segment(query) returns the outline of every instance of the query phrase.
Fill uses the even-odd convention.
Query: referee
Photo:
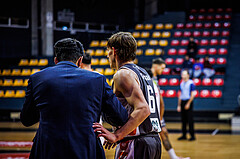
[[[187,122],[189,125],[189,132],[191,136],[192,137],[188,140],[190,141],[194,141],[195,139],[194,125],[193,116],[193,103],[195,86],[192,80],[190,79],[189,78],[189,73],[187,70],[183,70],[181,74],[182,80],[180,87],[181,92],[179,96],[177,110],[179,112],[181,112],[182,130],[182,136],[177,139],[179,140],[183,140],[187,139],[186,136],[186,128]]]

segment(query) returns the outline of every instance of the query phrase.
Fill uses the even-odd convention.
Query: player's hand
[[[188,110],[190,108],[190,104],[188,102],[185,106],[185,110]]]
[[[104,147],[105,145],[105,149],[111,150],[110,149],[115,147],[117,144],[118,143],[113,143],[107,140],[105,140],[103,144]]]
[[[181,112],[181,106],[178,105],[177,108],[177,112]]]
[[[102,124],[97,123],[93,123],[94,132],[98,132],[99,133],[97,137],[103,137],[110,142],[115,143],[118,141],[117,136],[114,134],[110,132],[101,125]]]

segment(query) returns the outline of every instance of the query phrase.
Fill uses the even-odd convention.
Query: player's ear
[[[77,60],[76,64],[79,68],[80,67],[82,63],[83,56],[82,56]]]
[[[59,61],[58,62],[57,57],[54,57],[54,62],[56,65]]]
[[[116,51],[114,47],[112,47],[113,53],[115,57],[116,55]]]

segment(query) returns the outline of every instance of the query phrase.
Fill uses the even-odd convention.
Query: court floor
[[[196,136],[197,140],[195,141],[178,141],[177,138],[181,135],[179,132],[181,125],[180,123],[167,123],[167,127],[169,131],[169,137],[173,147],[175,151],[178,156],[186,157],[190,157],[193,159],[240,159],[240,135],[232,134],[231,131],[231,127],[229,124],[217,123],[196,123],[195,128],[197,132]],[[32,141],[36,130],[39,124],[34,124],[36,125],[26,128],[19,122],[0,122],[0,142],[7,141]],[[30,146],[17,145],[7,146],[0,143],[0,153],[10,153],[29,152]],[[114,150],[105,150],[107,159],[113,159],[114,155]],[[162,146],[162,159],[170,159],[167,152]],[[110,126],[105,124],[105,128]]]

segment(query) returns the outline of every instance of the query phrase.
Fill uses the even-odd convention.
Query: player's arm
[[[162,95],[160,93],[159,97],[160,95],[160,120],[164,119],[163,118],[164,113],[165,109],[165,107]]]
[[[181,91],[179,94],[178,100],[177,111],[180,112],[181,112],[181,101],[180,97],[181,95]]]

